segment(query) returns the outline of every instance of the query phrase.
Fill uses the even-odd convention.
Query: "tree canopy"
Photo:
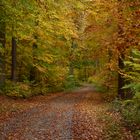
[[[52,90],[64,90],[69,81],[68,79],[72,76],[77,82],[74,83],[80,83],[83,81],[91,82],[108,90],[119,94],[124,99],[124,92],[121,88],[126,84],[125,71],[124,73],[125,66],[124,61],[129,61],[129,55],[131,58],[132,51],[136,49],[139,51],[140,28],[139,13],[140,2],[137,0],[128,1],[130,0],[101,0],[103,1],[95,0],[66,0],[61,1],[49,0],[38,0],[34,1],[20,0],[17,1],[13,0],[1,0],[0,5],[1,12],[0,13],[0,53],[1,77],[0,81],[2,86],[1,90],[9,94],[8,92],[7,85],[15,85],[20,88],[26,86],[30,93],[29,95],[36,94],[45,93]],[[38,92],[34,93],[34,89],[39,89]],[[24,96],[16,92],[18,96]]]

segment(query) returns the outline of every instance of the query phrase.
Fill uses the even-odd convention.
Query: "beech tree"
[[[124,99],[124,89],[121,88],[125,85],[124,68],[124,61],[128,59],[127,57],[133,48],[139,48],[139,0],[131,1],[125,0],[120,1],[112,0],[101,0],[103,1],[95,0],[83,0],[71,1],[37,0],[25,1],[21,0],[17,1],[11,0],[1,0],[0,7],[1,8],[0,15],[0,41],[1,47],[0,51],[1,81],[1,85],[7,86],[8,84],[13,85],[13,83],[21,88],[26,85],[32,93],[37,89],[39,94],[53,89],[63,90],[67,82],[69,75],[73,75],[74,79],[73,80],[90,82],[95,85],[99,86],[110,93],[115,93],[115,96],[120,96]],[[16,83],[12,82],[16,80]]]
[[[5,26],[5,22],[3,18],[2,19],[0,22],[0,86],[3,86],[5,82],[5,51],[6,39],[5,30],[6,30]],[[0,11],[1,9],[0,17],[3,17],[4,15],[4,6],[2,2],[0,2]]]

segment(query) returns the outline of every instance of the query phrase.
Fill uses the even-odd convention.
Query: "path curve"
[[[99,121],[97,117],[98,116],[97,112],[102,112],[102,110],[104,110],[103,106],[101,103],[101,97],[94,91],[92,87],[85,87],[83,88],[75,91],[71,93],[66,93],[61,96],[56,96],[56,97],[31,108],[20,113],[15,117],[13,117],[7,120],[0,124],[0,140],[105,140],[104,135],[103,126]]]

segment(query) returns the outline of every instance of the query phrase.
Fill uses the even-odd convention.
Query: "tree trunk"
[[[73,61],[74,54],[74,50],[77,46],[74,42],[73,38],[72,40],[72,43],[71,48],[70,57],[69,62],[70,60],[69,71],[69,75],[74,75],[74,67],[73,63],[74,59]]]
[[[35,81],[35,68],[33,67],[31,67],[30,72],[30,81]]]
[[[5,53],[2,51],[0,53],[0,87],[4,87],[3,86],[5,83]],[[2,50],[6,50],[5,49],[6,42],[6,38],[5,31],[6,33],[5,27],[5,23],[4,19],[2,19],[0,23],[0,46]],[[4,17],[4,11],[5,13],[4,8],[2,1],[0,1],[0,6],[1,4],[0,11],[0,17],[4,18],[2,17]]]
[[[123,13],[122,0],[118,0],[119,5],[118,6],[119,19],[118,26],[118,37],[120,41],[120,39],[123,40],[125,41],[122,42],[117,41],[120,43],[117,45],[118,53],[118,65],[119,71],[121,70],[122,70],[126,67],[124,66],[125,52],[126,44],[125,40],[124,40],[125,36],[123,27],[124,25]],[[119,72],[118,73],[118,94],[119,98],[123,99],[125,98],[125,94],[123,89],[121,88],[123,88],[125,84],[125,80],[121,73]]]
[[[34,66],[32,66],[30,70],[30,81],[35,81],[36,80],[35,76],[36,78],[36,71]],[[33,58],[33,64],[35,64],[35,54],[36,56],[35,52],[37,48],[38,47],[36,43],[34,43],[33,46],[33,54],[32,52]],[[37,37],[35,36],[36,41],[37,39]]]
[[[74,70],[73,65],[74,64],[70,63],[69,70],[69,75],[74,75]]]
[[[5,82],[5,56],[4,52],[0,52],[0,86],[3,86]],[[1,50],[5,49],[6,40],[5,35],[5,23],[1,23],[0,26],[0,47],[3,49]]]
[[[16,81],[16,41],[15,37],[12,37],[12,60],[11,73],[11,79],[12,81]]]
[[[121,74],[119,72],[118,74],[118,94],[119,98],[124,99],[125,98],[125,94],[123,89],[122,89],[125,84],[125,80]],[[123,61],[124,57],[124,54],[120,54],[122,55],[118,58],[118,66],[120,70],[123,70],[124,68],[124,61],[123,63],[124,59]]]

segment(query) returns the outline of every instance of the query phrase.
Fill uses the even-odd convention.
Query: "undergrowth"
[[[140,139],[140,107],[131,100],[122,101],[117,99],[113,101],[112,104],[112,108],[111,106],[112,111],[119,112],[122,118],[122,120],[124,127],[125,127],[132,132],[133,137],[136,139]]]

